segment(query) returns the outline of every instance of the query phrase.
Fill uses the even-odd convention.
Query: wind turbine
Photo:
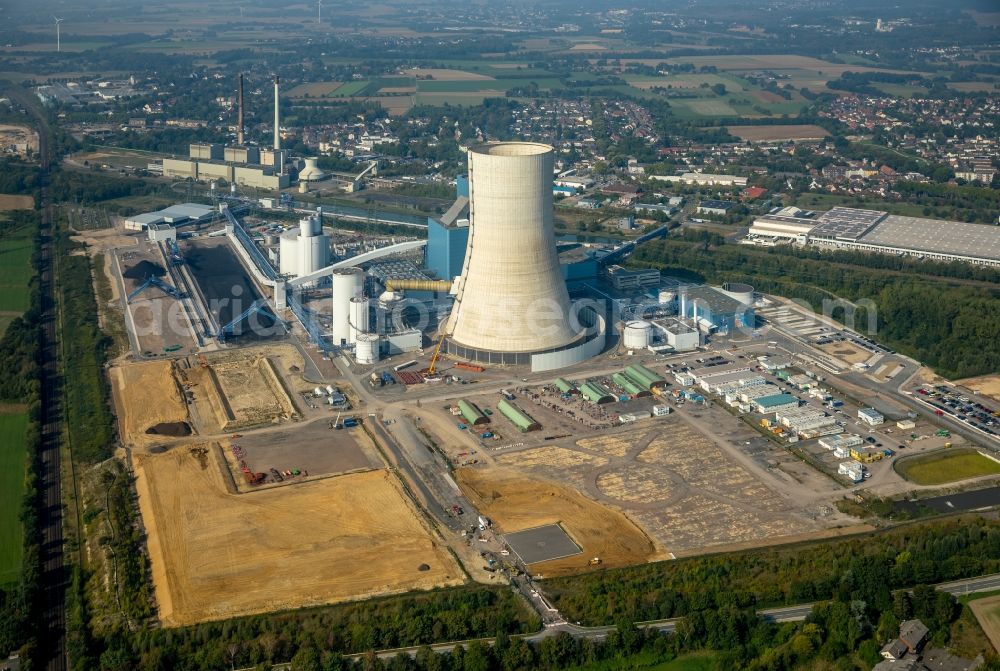
[[[244,18],[244,7],[242,6],[239,7],[241,15],[241,19]]]
[[[61,43],[60,24],[64,19],[53,16],[54,21],[55,20],[57,35],[57,52],[61,52]]]
[[[322,0],[317,0],[317,24],[321,24],[321,16],[322,4]]]

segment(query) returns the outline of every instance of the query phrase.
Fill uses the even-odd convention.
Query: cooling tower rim
[[[544,143],[526,142],[499,142],[495,143],[486,143],[475,145],[469,148],[470,153],[503,158],[517,158],[544,155],[555,151],[553,146]]]

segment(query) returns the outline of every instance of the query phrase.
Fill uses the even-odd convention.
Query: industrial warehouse
[[[743,242],[747,244],[770,245],[780,242],[808,245],[829,249],[847,249],[878,253],[903,255],[942,261],[960,261],[988,266],[1000,266],[1000,227],[995,226],[894,215],[886,212],[842,207],[836,207],[819,215],[793,207],[785,207],[755,219]]]

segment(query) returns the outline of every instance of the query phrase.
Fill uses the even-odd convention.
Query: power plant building
[[[530,365],[533,371],[549,370],[575,364],[599,353],[604,347],[603,318],[593,313],[575,315],[559,263],[554,234],[552,185],[555,151],[546,144],[509,142],[474,146],[468,149],[469,183],[469,240],[454,304],[446,327],[449,353],[461,358],[492,364]]]

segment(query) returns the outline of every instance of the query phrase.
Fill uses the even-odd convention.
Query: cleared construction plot
[[[191,431],[187,410],[178,381],[174,374],[174,365],[172,361],[152,361],[154,362],[124,364],[111,369],[110,373],[113,386],[122,440],[128,446],[144,446],[162,442],[165,437],[190,435]]]
[[[872,352],[847,341],[833,342],[815,346],[820,350],[835,357],[841,361],[849,365],[865,362],[873,356]]]
[[[531,571],[548,576],[576,573],[587,568],[589,559],[599,557],[605,567],[632,565],[663,557],[649,537],[625,515],[591,500],[577,492],[552,480],[527,476],[513,469],[501,468],[482,470],[465,468],[455,471],[456,479],[465,493],[481,512],[490,518],[502,533],[507,534],[558,524],[583,553],[534,564]]]
[[[24,209],[34,209],[34,199],[32,196],[22,195],[0,194],[0,211]]]
[[[444,548],[437,546],[392,476],[384,470],[311,481],[293,487],[238,494],[227,488],[217,448],[206,446],[181,446],[159,455],[135,455],[135,467],[140,506],[147,533],[154,587],[161,621],[165,626],[178,626],[242,615],[311,606],[463,583],[462,573]]]
[[[226,432],[249,427],[276,423],[299,418],[298,412],[284,381],[281,368],[272,361],[266,347],[241,350],[235,355],[217,356],[192,363],[183,373],[194,388],[195,401],[199,417],[207,432]]]
[[[512,549],[525,564],[530,564],[559,559],[580,554],[581,549],[558,524],[551,524],[506,535],[505,539]]]
[[[603,506],[621,511],[643,529],[657,546],[676,555],[691,554],[714,546],[762,543],[819,530],[822,526],[809,518],[768,485],[758,475],[680,417],[673,415],[642,427],[635,425],[601,436],[585,438],[574,443],[505,452],[495,458],[500,465],[524,474],[524,478],[547,478],[569,485]],[[571,524],[563,523],[569,533],[578,541]],[[588,557],[591,550],[582,545]]]
[[[1000,595],[996,595],[979,599],[974,599],[968,603],[969,608],[971,609],[983,631],[995,649],[1000,651]]]
[[[962,380],[955,383],[979,394],[1000,401],[1000,375],[992,375]]]
[[[973,448],[944,450],[898,460],[893,466],[905,479],[920,485],[940,485],[983,476],[1000,474],[1000,462],[981,453]]]

